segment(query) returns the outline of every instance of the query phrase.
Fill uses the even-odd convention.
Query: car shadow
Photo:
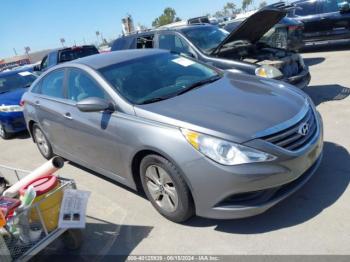
[[[303,90],[305,92],[311,97],[316,106],[324,102],[330,101],[341,100],[342,100],[346,98],[350,95],[350,88],[346,87],[337,84],[334,84],[330,85],[321,85],[309,86]]]
[[[304,62],[307,66],[313,66],[321,63],[325,61],[326,59],[323,57],[314,57],[312,58],[303,58]]]
[[[21,139],[26,139],[30,138],[30,135],[28,131],[26,130],[24,131],[22,131],[13,135],[9,138],[8,139],[8,140]]]
[[[69,161],[69,164],[88,173],[115,185],[124,189],[142,198],[147,199],[147,198],[143,190],[139,190],[137,191],[121,183],[103,175],[96,172],[78,164],[73,162]]]
[[[342,146],[329,142],[325,142],[324,147],[324,157],[319,168],[307,184],[296,193],[261,215],[249,218],[234,220],[215,220],[196,217],[185,223],[189,226],[198,227],[214,227],[218,231],[229,233],[244,234],[253,234],[264,233],[301,224],[313,218],[318,215],[324,210],[334,204],[342,195],[348,186],[350,179],[350,157],[348,151]]]
[[[60,262],[64,260],[69,261],[124,261],[133,250],[143,239],[147,238],[153,227],[147,226],[115,224],[104,220],[88,216],[86,220],[90,221],[86,224],[86,228],[82,230],[82,246],[77,250],[70,250],[65,247],[61,237],[56,240],[30,261],[35,262],[44,262],[50,259],[50,262]]]

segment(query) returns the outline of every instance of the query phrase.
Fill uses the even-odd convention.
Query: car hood
[[[215,54],[219,53],[221,48],[225,45],[238,40],[246,40],[252,43],[258,42],[266,32],[267,32],[276,24],[286,15],[286,11],[282,9],[274,7],[266,7],[256,12],[250,16],[241,23],[212,51],[212,54]]]
[[[20,102],[23,94],[27,91],[27,88],[18,88],[5,93],[0,93],[0,105],[19,105]]]
[[[226,73],[224,77],[213,83],[198,88],[176,97],[151,104],[135,106],[135,112],[137,116],[171,125],[185,128],[228,139],[238,143],[242,143],[257,137],[257,134],[287,121],[294,117],[300,112],[305,109],[307,97],[290,85],[277,81],[254,77],[241,74],[230,73]]]

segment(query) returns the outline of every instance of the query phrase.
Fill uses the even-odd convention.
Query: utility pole
[[[18,55],[16,49],[14,47],[13,50],[16,57]]]

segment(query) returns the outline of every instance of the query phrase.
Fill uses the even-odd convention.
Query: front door
[[[83,162],[90,168],[96,171],[100,169],[119,175],[120,165],[120,153],[118,147],[118,143],[117,123],[110,112],[82,112],[76,107],[76,103],[88,97],[98,97],[103,99],[110,100],[110,98],[104,90],[98,85],[96,81],[84,71],[76,68],[68,69],[66,97],[70,104],[65,113],[67,118],[65,125],[66,131],[66,142],[70,145],[69,150],[70,158]]]

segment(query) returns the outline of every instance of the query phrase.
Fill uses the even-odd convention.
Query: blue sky
[[[176,11],[179,17],[185,19],[191,17],[203,15],[207,13],[212,13],[221,9],[228,0],[145,0],[126,0],[122,1],[112,0],[0,0],[1,17],[0,28],[0,57],[5,57],[14,55],[13,47],[16,49],[18,54],[24,54],[24,46],[28,46],[34,51],[49,48],[54,48],[60,46],[59,39],[63,37],[66,41],[66,45],[84,44],[84,38],[87,43],[96,42],[97,40],[95,33],[98,29],[103,34],[104,38],[113,39],[117,37],[121,32],[121,18],[128,14],[133,16],[135,24],[140,23],[151,27],[152,20],[161,14],[165,7],[173,7]],[[234,0],[238,7],[242,4],[240,0]]]

